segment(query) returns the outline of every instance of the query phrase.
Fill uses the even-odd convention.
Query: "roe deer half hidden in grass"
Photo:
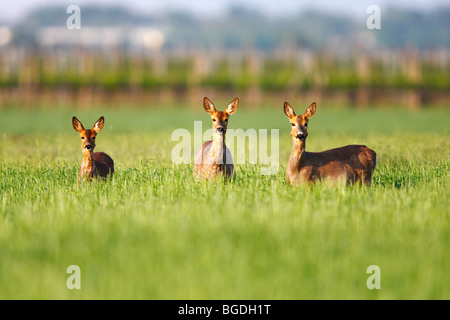
[[[234,170],[233,159],[230,151],[225,144],[225,138],[229,117],[236,112],[240,101],[236,98],[228,105],[225,111],[217,111],[211,101],[205,96],[203,103],[204,108],[211,116],[213,127],[213,140],[205,142],[202,146],[201,150],[199,150],[195,158],[194,176],[198,178],[205,178],[209,179],[224,176],[224,178],[228,178],[232,177]]]
[[[114,162],[110,156],[103,152],[98,152],[94,153],[95,143],[95,139],[98,133],[104,127],[104,117],[102,116],[94,125],[92,129],[85,129],[80,121],[75,116],[72,119],[73,128],[80,134],[82,151],[83,153],[83,160],[80,171],[80,179],[90,181],[96,177],[107,178],[109,174],[112,178],[114,171]]]
[[[315,114],[316,108],[316,103],[312,103],[306,110],[303,115],[296,115],[289,103],[285,102],[284,107],[284,112],[289,119],[291,124],[291,134],[293,143],[293,147],[287,168],[287,181],[294,185],[307,182],[313,183],[317,180],[331,180],[335,181],[344,180],[348,185],[358,182],[364,183],[366,186],[370,186],[372,175],[377,163],[377,157],[375,152],[363,145],[350,145],[317,153],[305,151],[305,141],[308,134],[307,129],[310,118]]]

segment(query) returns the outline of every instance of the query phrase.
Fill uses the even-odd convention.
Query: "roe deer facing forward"
[[[203,103],[204,108],[211,116],[213,127],[213,140],[204,143],[195,158],[194,176],[198,178],[215,178],[222,176],[229,178],[232,176],[234,169],[233,161],[230,150],[225,146],[225,138],[229,117],[236,112],[240,101],[237,98],[232,101],[223,112],[216,110],[212,102],[205,96]]]
[[[307,129],[309,119],[315,114],[316,108],[316,103],[311,104],[306,110],[304,114],[300,116],[296,115],[289,103],[285,102],[284,107],[284,112],[289,119],[291,124],[291,134],[293,142],[293,147],[287,168],[287,181],[292,184],[297,184],[307,182],[313,183],[317,180],[323,180],[328,179],[336,181],[341,179],[349,185],[356,182],[364,183],[366,186],[370,186],[371,182],[372,174],[376,166],[377,158],[376,153],[372,150],[363,145],[350,145],[317,153],[305,151],[305,141],[308,134]]]
[[[83,160],[80,171],[80,179],[90,181],[94,178],[100,177],[107,178],[110,174],[112,178],[114,171],[114,163],[111,157],[105,153],[99,152],[94,153],[96,135],[104,127],[104,117],[102,116],[94,125],[92,129],[88,130],[84,129],[82,124],[75,116],[72,119],[73,128],[80,134],[83,156]]]

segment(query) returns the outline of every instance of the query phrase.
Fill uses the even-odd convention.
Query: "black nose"
[[[224,128],[222,127],[218,127],[217,130],[218,131],[223,133],[224,132]]]
[[[306,138],[307,134],[300,133],[297,135],[297,139],[298,139],[302,140]]]
[[[85,149],[90,150],[92,149],[92,145],[87,145],[86,144]]]

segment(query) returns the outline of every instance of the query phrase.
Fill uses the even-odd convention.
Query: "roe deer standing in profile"
[[[203,103],[204,108],[211,116],[213,127],[213,140],[204,143],[195,158],[194,176],[198,178],[215,178],[222,176],[225,178],[230,178],[233,174],[234,168],[233,161],[230,150],[225,146],[225,138],[229,117],[236,112],[240,101],[236,98],[228,105],[225,111],[217,111],[212,102],[205,96]]]
[[[308,107],[303,115],[296,115],[289,103],[285,102],[284,107],[284,112],[289,119],[291,124],[291,134],[293,143],[293,147],[287,168],[287,181],[292,184],[297,184],[307,182],[313,183],[317,180],[325,180],[329,179],[335,181],[343,179],[348,185],[357,182],[363,183],[370,187],[372,175],[377,163],[377,157],[375,152],[363,145],[350,145],[317,153],[305,151],[305,141],[308,134],[307,129],[309,119],[315,114],[316,108],[316,103],[313,103]]]
[[[84,128],[81,122],[74,116],[72,119],[73,128],[80,134],[81,140],[81,144],[83,155],[83,160],[80,171],[80,179],[90,181],[95,178],[99,176],[106,179],[110,174],[111,178],[114,172],[114,163],[111,157],[105,153],[99,152],[94,153],[96,135],[104,127],[104,117],[102,116],[94,125],[92,129],[89,130]]]

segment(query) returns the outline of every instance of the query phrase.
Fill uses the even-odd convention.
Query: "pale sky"
[[[202,15],[208,15],[217,16],[224,12],[228,5],[234,3],[252,7],[266,14],[271,15],[296,14],[302,10],[310,8],[333,12],[344,13],[358,17],[362,17],[366,15],[366,9],[371,5],[379,5],[382,10],[393,6],[424,10],[432,9],[443,5],[450,6],[450,2],[446,0],[339,0],[332,1],[328,0],[210,0],[98,0],[0,0],[0,21],[13,22],[24,17],[27,13],[36,8],[51,5],[68,6],[74,4],[79,5],[82,10],[83,5],[118,5],[136,12],[149,13],[156,13],[170,9],[176,9],[190,12]]]

